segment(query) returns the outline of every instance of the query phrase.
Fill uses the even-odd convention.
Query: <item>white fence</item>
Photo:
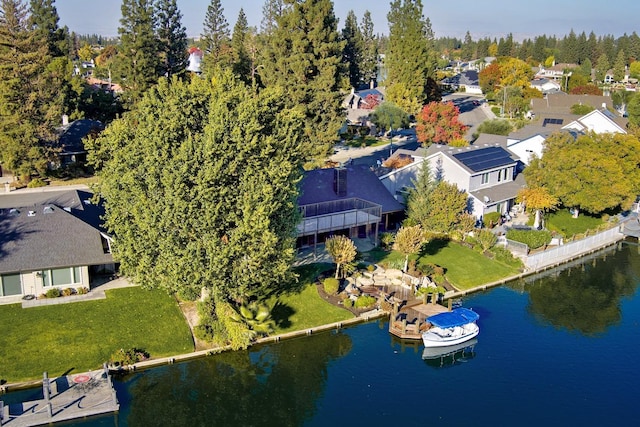
[[[535,270],[563,262],[575,257],[582,255],[611,244],[623,239],[624,235],[620,231],[620,227],[618,226],[613,228],[577,241],[572,242],[538,253],[522,258],[527,268]]]

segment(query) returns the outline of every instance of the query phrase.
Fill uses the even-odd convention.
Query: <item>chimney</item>
[[[62,125],[65,126],[69,124],[69,116],[65,114],[62,117]]]
[[[343,167],[339,167],[334,169],[334,190],[337,195],[341,197],[346,196],[347,192],[347,169]]]

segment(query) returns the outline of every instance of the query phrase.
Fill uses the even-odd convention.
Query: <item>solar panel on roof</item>
[[[543,127],[549,124],[552,124],[559,125],[563,124],[563,119],[551,118],[545,118],[543,122]]]
[[[509,153],[501,147],[490,147],[486,148],[459,153],[452,155],[460,162],[474,172],[477,172],[511,164],[514,162]]]

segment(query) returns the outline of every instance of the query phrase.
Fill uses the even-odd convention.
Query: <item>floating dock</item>
[[[92,416],[117,412],[119,407],[112,381],[106,366],[103,370],[93,371],[81,374],[71,375],[49,379],[45,372],[43,382],[43,399],[5,405],[0,400],[0,427],[28,427],[45,425]]]

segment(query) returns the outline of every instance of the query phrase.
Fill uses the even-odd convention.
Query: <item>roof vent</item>
[[[28,210],[28,216],[30,217],[34,217],[36,215],[35,211],[30,210],[29,212]]]
[[[488,203],[490,202],[490,198],[487,196],[485,196],[483,197],[484,203]]]
[[[51,206],[45,206],[43,209],[43,214],[48,214],[53,213],[53,207]]]
[[[20,213],[21,212],[17,209],[13,208],[9,210],[9,215],[12,216],[18,216]]]

